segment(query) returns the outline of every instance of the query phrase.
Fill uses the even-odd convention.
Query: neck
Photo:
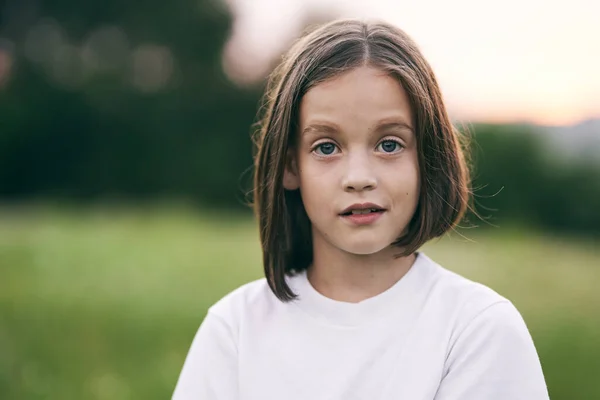
[[[315,289],[325,296],[338,301],[356,303],[375,296],[389,289],[403,277],[411,267],[416,257],[414,253],[410,255],[397,258],[394,256],[401,252],[400,248],[389,246],[376,254],[363,255],[351,254],[332,246],[324,241],[316,240],[313,244],[313,262],[307,271],[308,280]]]

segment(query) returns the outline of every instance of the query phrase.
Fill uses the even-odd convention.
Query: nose
[[[358,192],[368,190],[374,190],[377,186],[377,180],[372,166],[368,156],[362,154],[358,154],[347,158],[346,168],[342,183],[344,190],[348,192]]]

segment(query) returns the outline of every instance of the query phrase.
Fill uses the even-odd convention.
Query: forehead
[[[350,71],[314,86],[303,97],[300,104],[300,125],[303,127],[315,121],[326,121],[349,128],[373,124],[383,120],[391,120],[402,121],[412,127],[412,113],[408,96],[399,81],[380,70],[372,67],[360,67]]]

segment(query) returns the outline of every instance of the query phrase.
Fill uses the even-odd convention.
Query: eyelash
[[[404,147],[400,141],[396,139],[390,138],[386,138],[378,143],[377,148],[383,144],[383,143],[390,142],[397,144],[399,149],[393,152],[382,152],[385,154],[395,154],[404,148]],[[315,145],[311,151],[317,155],[321,157],[326,157],[331,156],[336,154],[337,153],[325,154],[319,154],[315,152],[322,146],[328,144],[335,146],[335,148],[339,148],[338,147],[335,143],[331,141],[326,141],[328,142],[322,142]]]

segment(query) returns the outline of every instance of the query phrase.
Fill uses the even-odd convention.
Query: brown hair
[[[433,71],[411,38],[400,29],[383,22],[365,22],[357,20],[338,20],[319,27],[298,40],[288,52],[270,77],[265,95],[264,114],[254,138],[256,147],[254,185],[254,207],[259,223],[265,275],[272,291],[282,301],[288,301],[296,297],[286,282],[286,275],[305,269],[313,262],[311,227],[298,190],[288,191],[283,188],[283,178],[289,148],[294,146],[297,134],[298,112],[301,99],[309,89],[320,83],[358,67],[367,65],[379,68],[398,80],[406,91],[411,105],[419,155],[418,161],[421,174],[421,190],[417,208],[405,234],[392,243],[403,250],[399,256],[411,254],[429,240],[442,235],[458,223],[469,204],[470,192],[469,174],[457,131],[450,122]]]

